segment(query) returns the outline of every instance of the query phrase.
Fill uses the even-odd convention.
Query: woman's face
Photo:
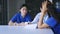
[[[49,2],[45,1],[43,2],[42,3],[42,8],[40,8],[41,12],[42,10],[46,11],[47,9],[47,3]]]
[[[20,9],[21,14],[25,16],[27,13],[27,8],[25,6]]]

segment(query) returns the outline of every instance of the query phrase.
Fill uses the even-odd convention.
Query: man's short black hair
[[[28,10],[28,8],[27,4],[23,4],[20,8],[21,10],[22,7],[26,7]]]

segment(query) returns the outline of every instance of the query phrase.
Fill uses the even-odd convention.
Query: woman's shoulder
[[[42,15],[40,14],[42,13],[37,13],[38,16]]]

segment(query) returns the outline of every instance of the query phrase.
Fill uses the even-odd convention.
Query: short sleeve
[[[16,14],[12,17],[11,21],[14,22],[18,21],[17,20],[17,18],[18,14]]]
[[[41,13],[38,13],[35,17],[33,21],[30,23],[37,23],[39,20],[39,16],[40,18]]]
[[[51,17],[46,20],[46,24],[50,26],[50,27],[54,27],[57,23],[57,21],[52,17]]]
[[[32,22],[31,15],[27,13],[27,15],[25,17],[24,22],[29,22],[30,24],[31,20]]]
[[[29,15],[25,18],[27,18],[26,21],[31,22],[32,20],[30,15]]]

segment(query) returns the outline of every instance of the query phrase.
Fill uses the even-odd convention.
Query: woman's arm
[[[40,19],[38,23],[38,28],[45,28],[49,27],[47,24],[43,23],[43,19],[45,14],[43,13],[41,13],[42,15],[41,14]]]
[[[43,23],[43,19],[47,12],[47,8],[46,4],[47,6],[47,2],[46,0],[43,4],[42,2],[42,7],[41,12],[40,19],[38,23],[38,28],[45,28],[49,27],[47,24]]]
[[[38,23],[38,28],[48,28],[50,26],[45,23],[43,23],[43,19],[45,14],[43,12],[42,15],[41,14],[40,19]]]
[[[37,28],[39,29],[46,28],[50,28],[49,25],[46,24],[44,23]]]

